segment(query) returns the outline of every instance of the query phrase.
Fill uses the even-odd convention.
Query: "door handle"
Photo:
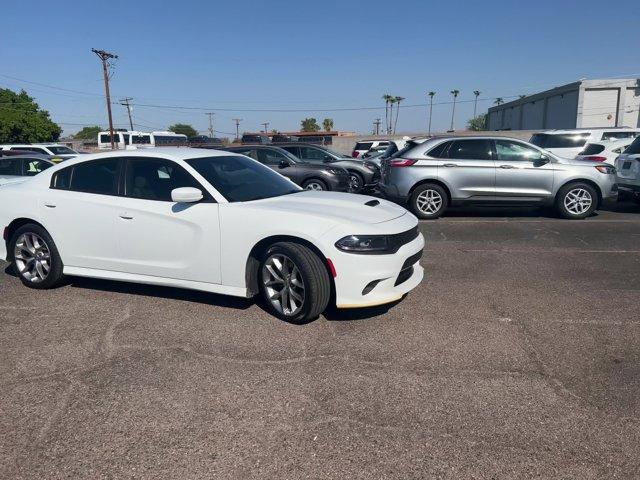
[[[442,165],[444,166],[442,167],[453,168],[451,167],[456,167],[459,165],[452,163],[447,163]]]
[[[130,220],[134,217],[126,213],[121,213],[123,214],[119,214],[119,216],[120,218],[126,220]]]
[[[45,204],[45,207],[50,208],[56,208],[56,205],[54,204]]]
[[[506,165],[500,165],[500,168],[505,169],[511,169],[516,168],[512,165],[504,164]]]

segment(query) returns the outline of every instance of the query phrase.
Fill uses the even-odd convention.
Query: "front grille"
[[[419,233],[418,226],[411,229],[404,232],[388,236],[389,248],[389,253],[394,253],[398,251],[402,246],[409,243],[418,237]]]
[[[413,274],[414,270],[413,266],[419,261],[423,254],[423,250],[420,251],[406,259],[398,276],[393,286],[397,286],[408,280]]]

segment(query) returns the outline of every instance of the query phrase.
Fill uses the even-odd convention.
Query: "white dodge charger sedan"
[[[333,300],[338,308],[373,306],[397,300],[419,284],[424,274],[419,262],[424,244],[416,218],[405,209],[387,201],[359,195],[302,190],[292,182],[250,158],[227,152],[181,148],[167,148],[86,155],[57,165],[22,183],[0,187],[0,228],[4,228],[0,255],[12,264],[24,285],[38,290],[58,286],[66,275],[79,276],[179,287],[244,297],[261,294],[273,315],[298,324],[316,318]]]

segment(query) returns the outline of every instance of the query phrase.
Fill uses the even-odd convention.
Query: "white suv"
[[[71,158],[78,156],[79,153],[65,145],[53,143],[43,143],[41,144],[16,144],[0,145],[0,150],[16,150],[27,151],[49,156],[56,157],[52,159],[54,162]]]
[[[575,158],[583,149],[586,143],[590,143],[611,140],[620,140],[630,138],[632,139],[640,135],[640,129],[625,128],[605,128],[583,129],[551,130],[543,131],[539,133],[533,134],[529,142],[558,156],[565,158]]]
[[[365,153],[370,150],[379,147],[387,147],[390,145],[390,141],[386,140],[364,140],[362,141],[358,141],[355,146],[352,153],[352,158],[358,158]]]
[[[615,159],[616,175],[616,181],[621,197],[628,196],[632,196],[636,201],[640,200],[640,137],[637,137],[631,145],[625,149],[623,153]]]

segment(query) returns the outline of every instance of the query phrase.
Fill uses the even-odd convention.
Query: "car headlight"
[[[364,166],[368,168],[369,170],[373,171],[377,170],[377,165],[371,162],[364,162]]]
[[[351,235],[343,238],[336,242],[335,246],[340,250],[352,253],[379,253],[388,250],[389,246],[388,236],[383,235]]]
[[[333,168],[327,168],[327,171],[332,174],[336,174],[337,175],[345,173],[345,171],[341,169]]]

